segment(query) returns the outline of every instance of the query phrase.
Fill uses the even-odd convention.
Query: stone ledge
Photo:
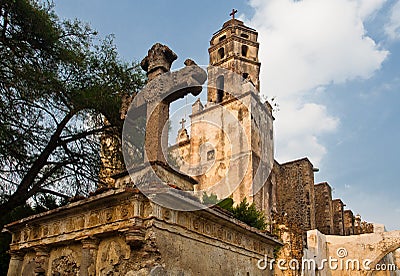
[[[35,220],[40,220],[41,218],[48,219],[53,216],[59,216],[61,212],[61,214],[66,214],[74,208],[83,208],[84,205],[92,204],[107,197],[114,195],[122,195],[120,196],[127,195],[124,193],[135,194],[140,194],[140,191],[137,189],[126,188],[117,189],[108,191],[101,194],[96,195],[80,200],[58,208],[25,218],[11,223],[5,226],[3,231],[7,231],[7,229],[11,229],[18,226],[29,222]]]

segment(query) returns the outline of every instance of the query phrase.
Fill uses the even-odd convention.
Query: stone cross
[[[232,16],[232,19],[235,19],[235,15],[238,11],[239,10],[232,9],[232,13],[231,11],[230,16]]]
[[[176,55],[171,49],[164,45],[157,43],[148,51],[148,55],[141,61],[141,66],[148,76],[148,83],[137,95],[133,100],[127,115],[127,120],[134,121],[136,114],[143,114],[146,118],[146,125],[144,147],[144,163],[160,162],[167,163],[164,152],[168,147],[168,128],[165,132],[165,127],[169,119],[169,107],[170,103],[191,93],[196,97],[202,90],[202,86],[207,78],[206,72],[190,60],[185,61],[186,67],[174,72],[170,72],[172,62],[177,59]]]
[[[180,122],[181,126],[182,124],[182,129],[186,128],[185,127],[186,120],[183,118],[182,119]]]

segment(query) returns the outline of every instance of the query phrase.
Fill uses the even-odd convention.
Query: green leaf
[[[218,205],[219,206],[222,208],[227,210],[230,211],[232,210],[234,202],[232,198],[225,198],[225,199],[219,202]]]

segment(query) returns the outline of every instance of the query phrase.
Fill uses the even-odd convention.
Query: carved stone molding
[[[215,221],[208,220],[205,218],[189,213],[172,211],[158,206],[154,215],[166,223],[173,224],[178,224],[186,229],[196,233],[210,237],[216,237],[220,241],[243,248],[247,250],[264,254],[268,254],[272,257],[272,253],[268,251],[268,245],[262,243],[258,237],[246,235],[240,228],[230,227],[226,225],[223,225]],[[170,211],[168,216],[165,215],[167,210]],[[172,221],[171,218],[176,216],[176,219]]]
[[[70,211],[65,214],[60,213],[59,215],[40,220],[34,220],[31,222],[24,222],[17,226],[13,226],[12,232],[12,237],[11,250],[16,251],[24,248],[27,249],[40,244],[47,244],[70,241],[79,240],[89,235],[92,236],[100,233],[111,232],[122,229],[126,229],[131,225],[131,221],[136,216],[141,217],[144,210],[143,198],[121,191],[118,200],[113,199],[113,201],[103,205],[97,204],[86,211],[81,208],[78,203],[75,203],[77,208],[75,212]]]

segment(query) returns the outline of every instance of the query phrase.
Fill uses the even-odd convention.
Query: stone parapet
[[[108,275],[107,273],[119,271],[120,275],[135,271],[141,271],[146,274],[154,270],[164,273],[200,273],[206,267],[212,268],[215,273],[231,273],[235,270],[254,275],[265,275],[265,271],[257,269],[257,261],[266,255],[272,259],[275,247],[281,244],[278,240],[263,232],[248,226],[217,209],[209,208],[192,212],[172,210],[151,202],[136,189],[119,189],[109,191],[54,210],[9,224],[5,227],[12,235],[11,251],[12,257],[8,275],[18,275],[32,269],[41,275],[66,271],[83,275]],[[169,194],[171,200],[180,200],[173,194]],[[186,198],[192,205],[201,203]],[[195,262],[202,257],[207,264]],[[227,256],[229,260],[237,260],[229,264],[223,256]],[[270,270],[267,275],[273,275]]]

